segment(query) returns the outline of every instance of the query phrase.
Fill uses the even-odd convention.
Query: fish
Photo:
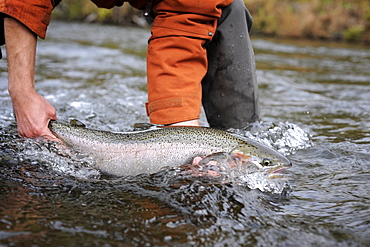
[[[105,174],[117,176],[133,176],[145,173],[148,174],[156,173],[165,167],[169,168],[191,163],[194,157],[207,157],[208,160],[214,154],[216,155],[222,153],[226,154],[234,159],[238,159],[246,161],[250,164],[254,164],[257,168],[261,168],[269,167],[273,172],[282,170],[291,167],[291,161],[281,154],[269,147],[253,140],[227,131],[205,127],[157,127],[153,129],[118,133],[88,128],[77,120],[69,124],[59,121],[51,120],[49,123],[49,128],[54,135],[75,151],[92,155],[95,162],[95,168]]]

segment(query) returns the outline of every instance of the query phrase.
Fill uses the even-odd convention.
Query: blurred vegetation
[[[254,19],[254,32],[260,33],[266,35],[295,38],[305,38],[329,40],[343,40],[353,42],[360,42],[370,44],[370,0],[244,0]]]
[[[96,5],[89,0],[63,0],[54,10],[52,14],[53,19],[68,21],[73,21],[96,22],[123,25],[127,26],[132,25],[147,27],[149,25],[143,17],[142,11],[132,8],[129,4],[125,4],[121,7],[115,7],[112,9],[97,8]]]
[[[370,44],[370,0],[244,0],[245,3],[254,18],[253,32],[255,34],[282,37],[345,41]],[[147,27],[148,25],[145,21],[140,10],[136,10],[126,4],[121,7],[116,7],[110,10],[104,9],[99,9],[89,0],[63,0],[59,6],[54,11],[53,18],[71,21],[99,22],[123,25],[136,25]]]

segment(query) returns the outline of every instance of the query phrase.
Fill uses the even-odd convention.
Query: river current
[[[61,155],[53,145],[36,140],[18,138],[11,103],[7,90],[7,71],[5,58],[0,64],[0,246],[370,246],[370,198],[369,194],[370,164],[370,50],[366,47],[333,43],[291,40],[280,40],[255,38],[252,43],[255,51],[261,108],[261,121],[239,130],[230,130],[264,143],[279,151],[293,162],[293,167],[283,172],[290,177],[282,182],[266,181],[261,178],[240,178],[224,183],[214,178],[183,176],[178,169],[165,169],[155,174],[144,174],[133,177],[113,178],[103,175],[93,167],[95,161],[86,154]],[[148,122],[144,107],[147,95],[146,86],[145,55],[149,30],[89,24],[54,22],[49,29],[47,40],[38,42],[36,85],[38,92],[49,100],[56,109],[60,120],[78,119],[91,128],[118,132],[132,130],[134,123]],[[200,122],[207,127],[204,114]]]

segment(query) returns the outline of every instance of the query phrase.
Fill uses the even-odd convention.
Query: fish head
[[[280,172],[291,167],[292,165],[291,161],[281,154],[271,148],[259,143],[252,141],[248,141],[248,143],[242,144],[233,149],[229,154],[232,159],[241,161],[244,166],[248,166],[249,170],[258,172],[262,172],[270,178],[282,177],[283,175],[278,172]]]

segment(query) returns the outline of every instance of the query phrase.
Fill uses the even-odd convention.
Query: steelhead
[[[277,171],[291,167],[291,162],[286,158],[274,150],[255,141],[249,139],[229,132],[216,129],[201,127],[166,127],[150,130],[120,133],[90,129],[80,124],[67,124],[57,121],[50,121],[49,126],[50,130],[60,139],[75,150],[83,153],[87,153],[91,154],[96,162],[96,168],[105,173],[118,176],[122,176],[137,175],[143,173],[154,173],[159,171],[163,167],[173,167],[191,163],[192,159],[197,156],[202,157],[217,153],[227,153],[233,155],[247,157],[248,161],[261,168],[268,167]]]

